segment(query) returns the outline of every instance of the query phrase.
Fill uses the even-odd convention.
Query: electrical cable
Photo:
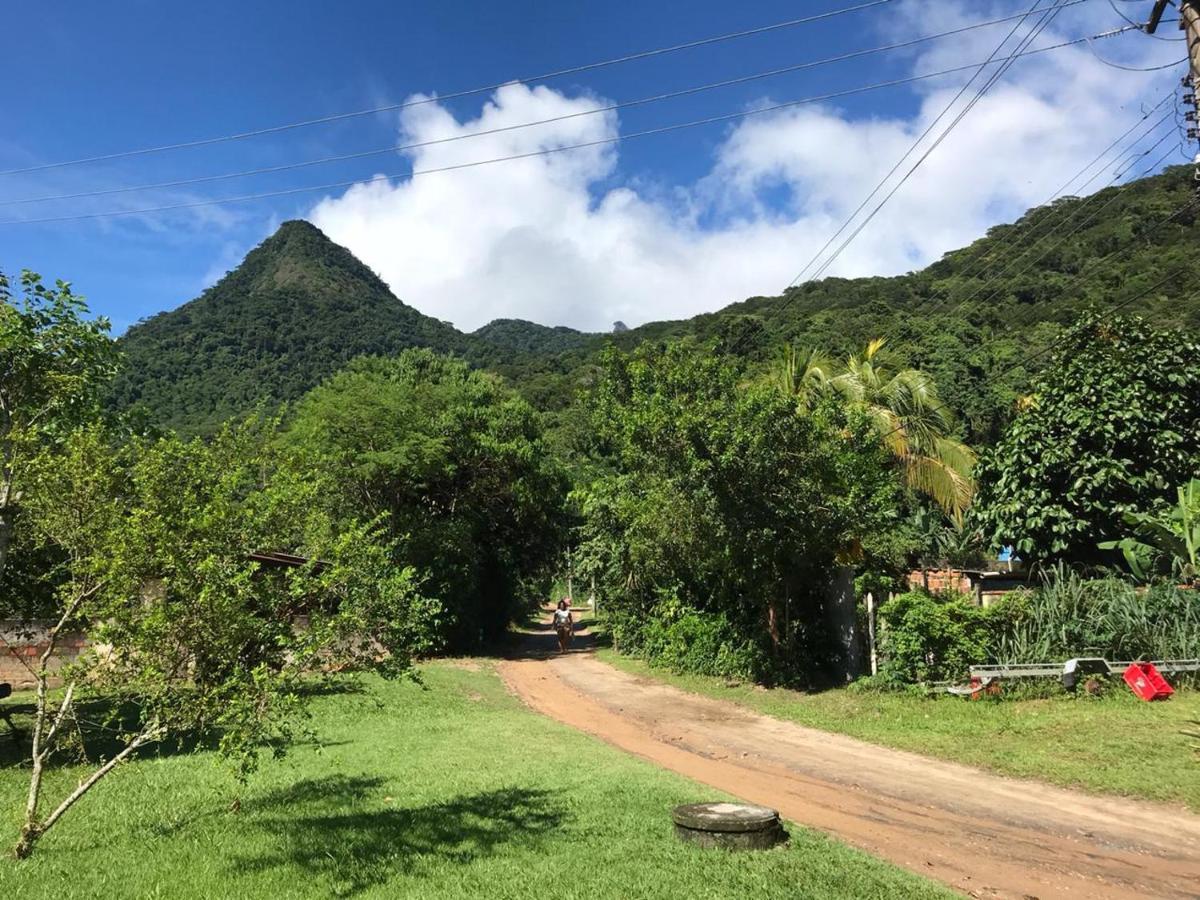
[[[733,121],[803,105],[895,86],[900,86],[977,68],[979,63],[963,65],[776,104],[688,121],[591,141],[427,169],[410,171],[409,177],[461,170],[510,161],[548,156],[567,151],[614,144],[633,139],[719,123]],[[381,174],[369,179],[355,179],[226,197],[139,208],[27,219],[0,220],[0,226],[36,224],[97,219],[171,211],[309,193],[388,181],[392,178],[402,178],[403,174]],[[1081,37],[1021,53],[1020,57],[1040,54],[1083,43],[1087,38]],[[1101,36],[1111,36],[1120,32],[1108,32]]]
[[[1090,169],[1105,157],[1169,100],[1176,96],[1173,88],[1165,93],[1155,105],[1148,110],[1125,131],[1115,139],[1090,161],[1082,167],[1057,189],[1033,208],[1044,207],[1064,195],[1072,185]],[[1021,237],[1030,236],[1014,228],[1011,233],[989,246],[981,249],[980,253],[968,263],[958,277],[965,278],[973,276],[988,259],[998,253],[1007,253],[1013,243]],[[1146,134],[1140,135],[1131,143],[1135,146],[1157,127],[1157,122]],[[1099,171],[1081,185],[1077,190],[1087,187],[1103,170],[1103,166]],[[1036,223],[1029,232],[1036,231],[1038,226]],[[1123,158],[1127,153],[1118,158]]]
[[[841,254],[857,237],[925,161],[1006,72],[1023,49],[1030,44],[1065,6],[1057,5],[1044,11],[1043,16],[1000,66],[979,89],[974,96],[918,159],[909,170],[864,219],[809,278],[818,278],[827,271]],[[1117,33],[1129,30],[1128,26]]]
[[[999,44],[989,57],[962,87],[954,97],[897,161],[887,173],[814,255],[787,287],[793,287],[818,260],[884,186],[887,182],[958,101],[977,77],[981,74],[986,66],[1000,51],[1003,46],[1017,31],[1028,16],[1032,14],[1042,0],[1036,0],[1029,10],[1022,14],[1012,29]]]
[[[81,158],[0,171],[0,176],[5,176],[176,150],[185,149],[250,138],[407,108],[435,102],[442,102],[491,92],[513,82],[544,81],[644,59],[803,25],[881,6],[895,0],[871,0],[853,6],[748,29],[634,53],[606,60],[574,66],[520,79],[511,79],[490,85],[461,90],[439,96],[432,96],[355,111],[336,114],[219,136],[116,152]]]
[[[147,190],[189,186],[202,183],[268,174],[410,150],[513,131],[640,106],[800,71],[880,53],[911,47],[923,43],[1022,18],[1029,13],[1021,13],[989,20],[907,40],[755,73],[743,76],[611,104],[573,113],[409,144],[393,144],[385,147],[254,169],[145,184],[64,194],[12,199],[0,199],[0,206],[78,199]],[[1086,0],[1072,0],[1077,4]]]

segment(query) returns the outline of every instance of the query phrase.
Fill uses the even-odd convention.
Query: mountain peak
[[[127,359],[126,371],[115,386],[115,400],[119,405],[145,404],[159,423],[202,431],[260,402],[292,401],[359,355],[392,355],[408,347],[421,346],[444,352],[461,352],[467,339],[450,325],[424,315],[401,302],[369,267],[306,220],[289,220],[249,253],[241,263],[200,296],[175,310],[160,314],[132,327],[121,340]]]

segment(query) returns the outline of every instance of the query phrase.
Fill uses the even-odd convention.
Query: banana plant
[[[1188,484],[1177,489],[1177,504],[1166,517],[1134,512],[1125,514],[1125,521],[1133,527],[1133,534],[1120,540],[1100,543],[1100,549],[1117,549],[1122,552],[1128,566],[1135,576],[1144,581],[1149,579],[1162,562],[1169,561],[1172,573],[1187,583],[1193,583],[1200,574],[1200,479],[1191,479]]]

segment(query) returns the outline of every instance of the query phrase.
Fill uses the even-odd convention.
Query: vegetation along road
[[[548,652],[550,634],[530,634],[515,657],[500,667],[509,686],[532,708],[660,765],[750,801],[775,806],[787,819],[821,830],[904,867],[931,876],[973,896],[1082,898],[1193,897],[1200,878],[1200,816],[1145,802],[1099,797],[986,773],[972,768],[885,748],[756,714],[738,705],[690,694],[659,682],[611,668],[585,649],[559,657]]]

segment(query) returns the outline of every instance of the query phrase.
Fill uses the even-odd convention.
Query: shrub
[[[934,595],[923,591],[914,591],[892,599],[879,610],[882,623],[881,647],[885,660],[881,673],[885,681],[893,684],[964,679],[970,665],[984,663],[995,658],[1011,607],[1003,603],[987,607],[977,607],[964,595],[952,593]]]
[[[657,616],[646,621],[641,631],[640,652],[653,664],[675,672],[750,679],[759,677],[764,667],[764,659],[758,648],[738,635],[737,631],[723,614],[708,613],[676,605],[668,613],[661,610]]]

